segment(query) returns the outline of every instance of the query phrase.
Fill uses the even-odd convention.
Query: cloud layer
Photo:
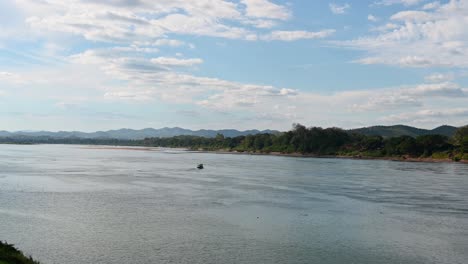
[[[466,68],[468,60],[468,33],[466,29],[468,25],[468,1],[458,0],[451,0],[444,5],[438,2],[430,3],[416,9],[400,11],[394,14],[382,25],[377,28],[376,35],[363,37],[339,43],[344,46],[365,51],[369,55],[355,61],[362,64],[383,64],[395,66],[424,68],[437,67],[453,67]],[[417,0],[407,1],[388,1],[379,2],[386,5],[401,3],[411,7],[422,2]]]
[[[356,3],[334,2],[326,3],[321,11],[330,17],[330,25],[303,17],[295,23],[294,4],[267,0],[240,0],[236,1],[210,0],[189,1],[181,0],[69,0],[14,0],[19,21],[16,28],[8,27],[0,32],[0,48],[13,56],[8,62],[21,64],[15,58],[21,58],[29,64],[24,67],[0,67],[0,98],[27,98],[41,107],[53,105],[50,111],[89,114],[93,110],[102,117],[117,122],[118,117],[135,120],[149,112],[164,112],[190,119],[204,118],[221,128],[236,122],[243,128],[266,128],[287,129],[293,121],[311,125],[354,127],[379,123],[388,124],[403,123],[429,127],[449,122],[454,125],[462,125],[468,121],[468,91],[462,80],[468,65],[468,1],[452,0],[444,3],[415,0],[393,0],[371,1],[359,21],[370,31],[351,36],[352,26],[344,23],[359,11]],[[272,74],[270,82],[241,81],[227,77],[216,77],[216,70],[203,75],[203,67],[216,67],[214,55],[198,52],[199,46],[194,40],[222,45],[233,43],[248,48],[255,44],[258,49],[272,46],[287,49],[288,53],[273,54],[275,62],[281,66],[292,61],[303,61],[310,49],[325,51],[308,63],[314,67],[320,67],[333,60],[338,70],[331,68],[337,79],[354,74],[356,63],[370,68],[376,65],[416,72],[422,77],[388,87],[376,85],[372,88],[348,87],[334,87],[330,91],[316,83],[316,79],[325,78],[311,71],[312,78],[307,78],[307,89],[299,89],[293,85],[272,85],[268,83],[295,83],[290,78]],[[139,106],[146,107],[144,112],[128,114],[123,109],[134,109]],[[353,59],[343,59],[341,51],[353,51]],[[0,102],[0,107],[11,107],[6,99]],[[387,14],[381,10],[391,7],[395,12]],[[243,63],[235,70],[246,71]],[[34,50],[20,47],[36,45]],[[350,67],[342,74],[343,65]],[[122,107],[107,109],[109,105]],[[224,52],[232,52],[227,46]],[[48,117],[57,115],[42,114]]]
[[[292,12],[287,6],[276,4],[267,0],[243,0],[239,2],[205,0],[193,1],[174,0],[152,1],[148,0],[132,1],[103,1],[91,0],[87,1],[71,0],[66,2],[57,0],[38,1],[26,0],[16,0],[17,5],[27,13],[27,23],[37,30],[67,33],[81,36],[89,40],[124,43],[149,40],[163,37],[169,34],[181,34],[232,39],[243,39],[248,40],[267,39],[268,33],[259,32],[258,29],[268,29],[292,18]],[[308,39],[313,32],[300,30],[305,33],[303,38]],[[300,39],[299,34],[295,38]]]

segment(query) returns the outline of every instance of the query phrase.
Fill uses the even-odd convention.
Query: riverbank
[[[271,152],[267,153],[263,152],[246,152],[223,150],[215,150],[211,151],[205,150],[191,150],[191,152],[208,153],[224,154],[241,155],[249,155],[272,156],[292,157],[309,158],[330,158],[341,159],[364,160],[386,160],[390,161],[411,162],[416,162],[439,163],[461,163],[468,164],[468,160],[462,160],[456,161],[452,159],[448,158],[441,158],[439,159],[430,157],[426,158],[417,158],[405,156],[397,157],[381,157],[359,156],[335,155],[321,155],[313,154],[293,153],[289,153]]]
[[[117,145],[113,146],[105,145],[93,145],[91,146],[87,145],[83,145],[82,149],[86,149],[107,150],[125,150],[146,151],[165,151],[169,150],[176,151],[186,151],[190,150],[186,148],[176,148],[160,147],[156,147],[136,146],[125,146]]]
[[[12,245],[5,242],[0,242],[0,264],[40,264],[39,262],[35,261],[30,257],[26,257],[21,251],[17,249]]]
[[[468,164],[468,159],[455,160],[450,158],[433,158],[435,157],[419,158],[411,157],[407,155],[401,156],[389,156],[391,157],[382,156],[349,155],[326,155],[308,154],[293,152],[295,153],[267,152],[237,151],[226,150],[192,150],[188,148],[155,147],[149,146],[137,146],[115,145],[97,145],[75,144],[71,144],[82,146],[83,149],[110,150],[119,150],[142,151],[157,151],[166,150],[187,151],[201,153],[231,154],[236,155],[252,155],[275,156],[291,157],[310,158],[333,158],[342,159],[365,160],[384,160],[406,162],[416,162],[439,163],[463,163]],[[42,144],[32,144],[35,145],[44,145]],[[22,143],[17,145],[23,145]],[[69,145],[68,143],[63,145]]]

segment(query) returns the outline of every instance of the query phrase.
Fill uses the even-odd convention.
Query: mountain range
[[[409,126],[401,125],[396,125],[392,126],[374,126],[348,130],[351,132],[366,135],[372,135],[386,137],[394,137],[407,135],[408,136],[417,137],[417,136],[434,134],[443,135],[448,137],[452,137],[455,133],[457,129],[457,127],[445,125],[432,129],[423,129]]]
[[[125,139],[142,139],[152,137],[172,137],[182,135],[187,135],[205,137],[215,137],[218,133],[222,134],[226,137],[235,137],[244,135],[264,133],[279,133],[279,131],[269,130],[251,130],[241,131],[233,129],[215,130],[208,130],[204,129],[200,130],[191,130],[177,127],[171,128],[166,127],[161,129],[147,128],[139,130],[129,129],[123,129],[104,131],[90,132],[68,131],[48,132],[50,131],[18,131],[16,132],[0,131],[0,137],[40,137],[63,138],[102,138]]]
[[[38,137],[63,138],[84,138],[89,139],[102,138],[125,139],[142,139],[152,137],[170,137],[182,135],[186,135],[206,137],[214,137],[218,134],[222,134],[226,137],[234,137],[252,134],[267,133],[280,133],[279,131],[273,130],[251,130],[241,131],[233,129],[215,130],[193,130],[176,127],[172,128],[165,127],[160,129],[148,128],[139,130],[131,129],[123,129],[92,132],[66,131],[53,132],[45,131],[20,131],[14,132],[0,131],[0,137]],[[452,137],[457,129],[456,127],[444,125],[431,130],[402,125],[396,125],[394,126],[373,126],[348,130],[349,132],[367,135],[378,135],[384,137],[392,137],[406,135],[414,137],[431,134],[437,134]]]

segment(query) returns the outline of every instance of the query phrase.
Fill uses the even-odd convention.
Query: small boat
[[[203,164],[200,164],[196,167],[199,169],[203,169],[204,168]]]

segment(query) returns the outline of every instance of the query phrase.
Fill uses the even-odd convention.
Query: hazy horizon
[[[468,33],[468,0],[432,1],[428,0],[302,1],[259,0],[136,1],[58,0],[37,1],[29,0],[13,0],[0,2],[0,130],[97,131],[125,128],[171,127],[223,129],[230,128],[241,130],[260,129],[288,130],[294,122],[312,126],[351,128],[401,124],[429,129],[444,124],[460,126],[468,124]]]
[[[293,123],[290,128],[284,130],[270,129],[269,128],[263,129],[254,128],[244,129],[238,129],[229,127],[223,128],[191,128],[179,126],[169,127],[152,127],[132,128],[124,127],[113,129],[89,130],[77,130],[73,129],[65,130],[35,130],[31,129],[21,130],[4,130],[0,129],[0,131],[4,131],[12,133],[26,132],[25,133],[32,132],[30,133],[37,132],[50,132],[54,133],[61,132],[81,132],[86,133],[103,132],[117,130],[124,130],[126,129],[139,131],[137,130],[152,129],[158,130],[161,129],[184,129],[193,131],[206,130],[215,130],[213,131],[222,130],[236,130],[241,132],[245,131],[254,130],[263,131],[267,130],[271,130],[283,132],[293,129]],[[388,126],[406,126],[413,127],[419,129],[423,129],[430,130],[445,126],[451,126],[453,125],[448,124],[444,124],[433,127],[425,128],[414,126],[402,124],[397,124],[393,125],[388,125]],[[371,126],[353,127],[348,128],[338,127],[343,129],[348,130],[370,127],[383,126],[387,126],[387,125],[370,125]],[[302,124],[300,125],[306,125],[306,127],[320,127],[318,126]],[[321,127],[324,128],[330,128],[338,126],[332,126],[328,127]],[[458,126],[453,126],[454,127],[460,127]]]

